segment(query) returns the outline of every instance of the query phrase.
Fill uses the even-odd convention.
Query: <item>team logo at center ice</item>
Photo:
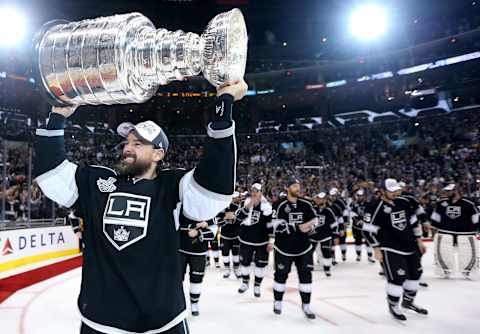
[[[147,234],[148,223],[151,199],[150,197],[126,193],[111,193],[108,198],[104,212],[103,221],[103,232],[107,239],[116,249],[120,251],[144,238]]]
[[[446,209],[446,215],[451,219],[455,219],[461,216],[461,207],[459,206],[448,206]]]
[[[391,218],[392,226],[397,229],[401,231],[402,231],[406,228],[407,224],[406,214],[404,210],[397,212],[393,212],[390,214]]]
[[[109,193],[110,193],[116,190],[117,188],[114,184],[116,181],[116,179],[112,177],[109,177],[107,180],[100,178],[96,181],[98,188],[100,192]]]

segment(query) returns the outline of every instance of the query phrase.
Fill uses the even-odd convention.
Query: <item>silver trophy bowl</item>
[[[202,35],[178,30],[155,29],[151,21],[139,13],[124,14],[72,22],[62,22],[54,21],[47,23],[35,38],[34,68],[43,92],[51,104],[56,106],[143,103],[154,95],[160,85],[165,85],[174,80],[183,80],[201,73],[213,85],[217,87],[227,82],[242,79],[245,72],[247,53],[247,33],[244,18],[239,8],[215,16],[209,23]]]

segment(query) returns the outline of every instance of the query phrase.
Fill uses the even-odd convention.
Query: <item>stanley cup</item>
[[[37,34],[35,45],[35,69],[43,91],[51,104],[59,106],[72,105],[85,105],[141,103],[152,97],[160,85],[198,75],[202,72],[204,77],[213,85],[217,87],[228,81],[243,79],[245,70],[247,53],[247,33],[244,18],[239,8],[215,16],[209,23],[202,35],[176,30],[156,29],[150,20],[138,13],[125,14],[73,22],[52,23],[45,25],[43,31]]]

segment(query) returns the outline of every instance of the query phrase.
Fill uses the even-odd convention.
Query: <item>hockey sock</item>
[[[274,300],[277,301],[282,301],[286,286],[284,283],[282,283],[274,282],[274,289],[273,287],[274,295]]]
[[[299,289],[300,295],[302,302],[302,304],[310,304],[311,297],[312,285],[311,283],[300,283],[299,285]]]

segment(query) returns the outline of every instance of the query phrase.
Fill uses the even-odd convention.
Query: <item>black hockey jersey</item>
[[[473,235],[477,233],[480,227],[479,220],[479,213],[474,203],[466,198],[462,197],[458,201],[454,202],[446,198],[443,198],[438,201],[431,216],[432,226],[444,233]]]
[[[214,219],[207,221],[208,227],[198,229],[199,234],[193,238],[188,235],[188,232],[192,229],[197,229],[196,226],[198,222],[191,220],[187,218],[182,214],[180,214],[180,245],[179,252],[191,255],[206,255],[208,250],[208,241],[214,240],[216,235],[218,226],[216,224]]]
[[[155,179],[132,179],[120,176],[109,168],[98,166],[80,167],[66,159],[64,136],[65,117],[52,112],[46,129],[38,129],[35,146],[35,170],[36,180],[43,192],[47,197],[65,207],[75,206],[77,215],[85,221],[83,236],[85,247],[81,288],[78,303],[82,322],[100,332],[110,334],[133,332],[164,332],[182,322],[187,315],[182,283],[183,279],[180,266],[178,219],[181,207],[184,215],[195,221],[209,220],[230,204],[235,184],[235,156],[234,123],[227,129],[215,130],[210,126],[202,160],[194,170],[169,170],[159,171]]]
[[[410,203],[419,222],[420,223],[425,224],[423,223],[427,223],[427,216],[424,208],[423,207],[414,195],[410,193],[402,193],[401,197],[406,198]]]
[[[225,212],[232,212],[235,214],[238,210],[240,205],[232,202],[229,207],[220,213],[217,217],[217,223],[220,228],[220,234],[223,239],[232,240],[238,239],[240,230],[240,225],[238,219],[229,220],[225,219]]]
[[[371,247],[379,247],[383,250],[391,251],[397,253],[407,255],[418,251],[417,238],[421,237],[422,232],[408,199],[399,197],[391,203],[381,200],[375,202],[367,210],[364,217],[364,223],[363,227],[364,235]]]
[[[316,214],[318,221],[314,231],[309,235],[311,241],[316,242],[324,241],[332,238],[336,234],[338,233],[338,223],[335,214],[331,208],[327,206],[323,208],[315,206]]]
[[[352,229],[361,230],[363,229],[364,217],[367,207],[367,202],[354,202],[352,206],[351,212],[352,222]]]
[[[255,246],[259,246],[268,244],[271,230],[267,225],[271,220],[272,216],[272,205],[264,198],[262,198],[261,202],[252,208],[249,209],[247,206],[251,198],[247,198],[240,206],[240,207],[236,214],[236,218],[240,225],[239,239],[241,243]]]
[[[312,249],[312,247],[309,234],[301,232],[298,226],[312,221],[316,222],[317,218],[316,212],[311,202],[302,198],[298,198],[296,202],[291,202],[287,199],[276,203],[274,207],[274,213],[272,217],[272,224],[274,231],[275,238],[274,249],[283,255],[288,256],[297,256],[305,254]]]

